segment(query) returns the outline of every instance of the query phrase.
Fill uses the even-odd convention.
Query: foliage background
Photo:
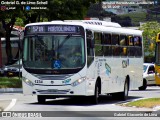
[[[158,34],[160,31],[160,23],[159,23],[155,21],[150,21],[152,22],[147,22],[143,24],[140,28],[141,31],[142,29],[143,33],[143,40],[144,50],[145,56],[144,54],[145,58],[145,62],[155,62],[154,55],[155,57],[155,49],[156,43],[155,45],[156,41],[157,32]]]

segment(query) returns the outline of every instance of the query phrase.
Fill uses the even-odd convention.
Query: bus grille
[[[37,92],[39,92],[41,94],[67,94],[68,91],[69,93],[70,89],[64,90],[50,89],[46,90],[37,90]]]
[[[34,76],[42,80],[63,80],[68,78],[72,76],[72,74],[64,75],[44,75],[34,74]]]

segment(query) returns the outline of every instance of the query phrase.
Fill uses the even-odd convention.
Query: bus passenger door
[[[95,64],[94,59],[94,50],[93,52],[94,47],[94,43],[93,34],[91,30],[87,30],[86,33],[86,35],[87,39],[86,37],[87,42],[86,40],[87,44],[87,51],[86,49],[87,57],[87,78],[89,79],[88,82],[88,86],[87,90],[88,94],[94,94],[95,82],[95,66],[94,62]]]

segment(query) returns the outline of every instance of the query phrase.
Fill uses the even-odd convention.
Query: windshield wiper
[[[57,46],[56,50],[62,47],[67,40],[69,40],[69,39],[72,35],[73,34],[68,34],[70,35],[67,35],[63,41],[62,41],[60,45]]]

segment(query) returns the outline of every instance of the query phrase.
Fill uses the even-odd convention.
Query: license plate
[[[11,72],[8,73],[10,77],[11,76],[14,74]]]

